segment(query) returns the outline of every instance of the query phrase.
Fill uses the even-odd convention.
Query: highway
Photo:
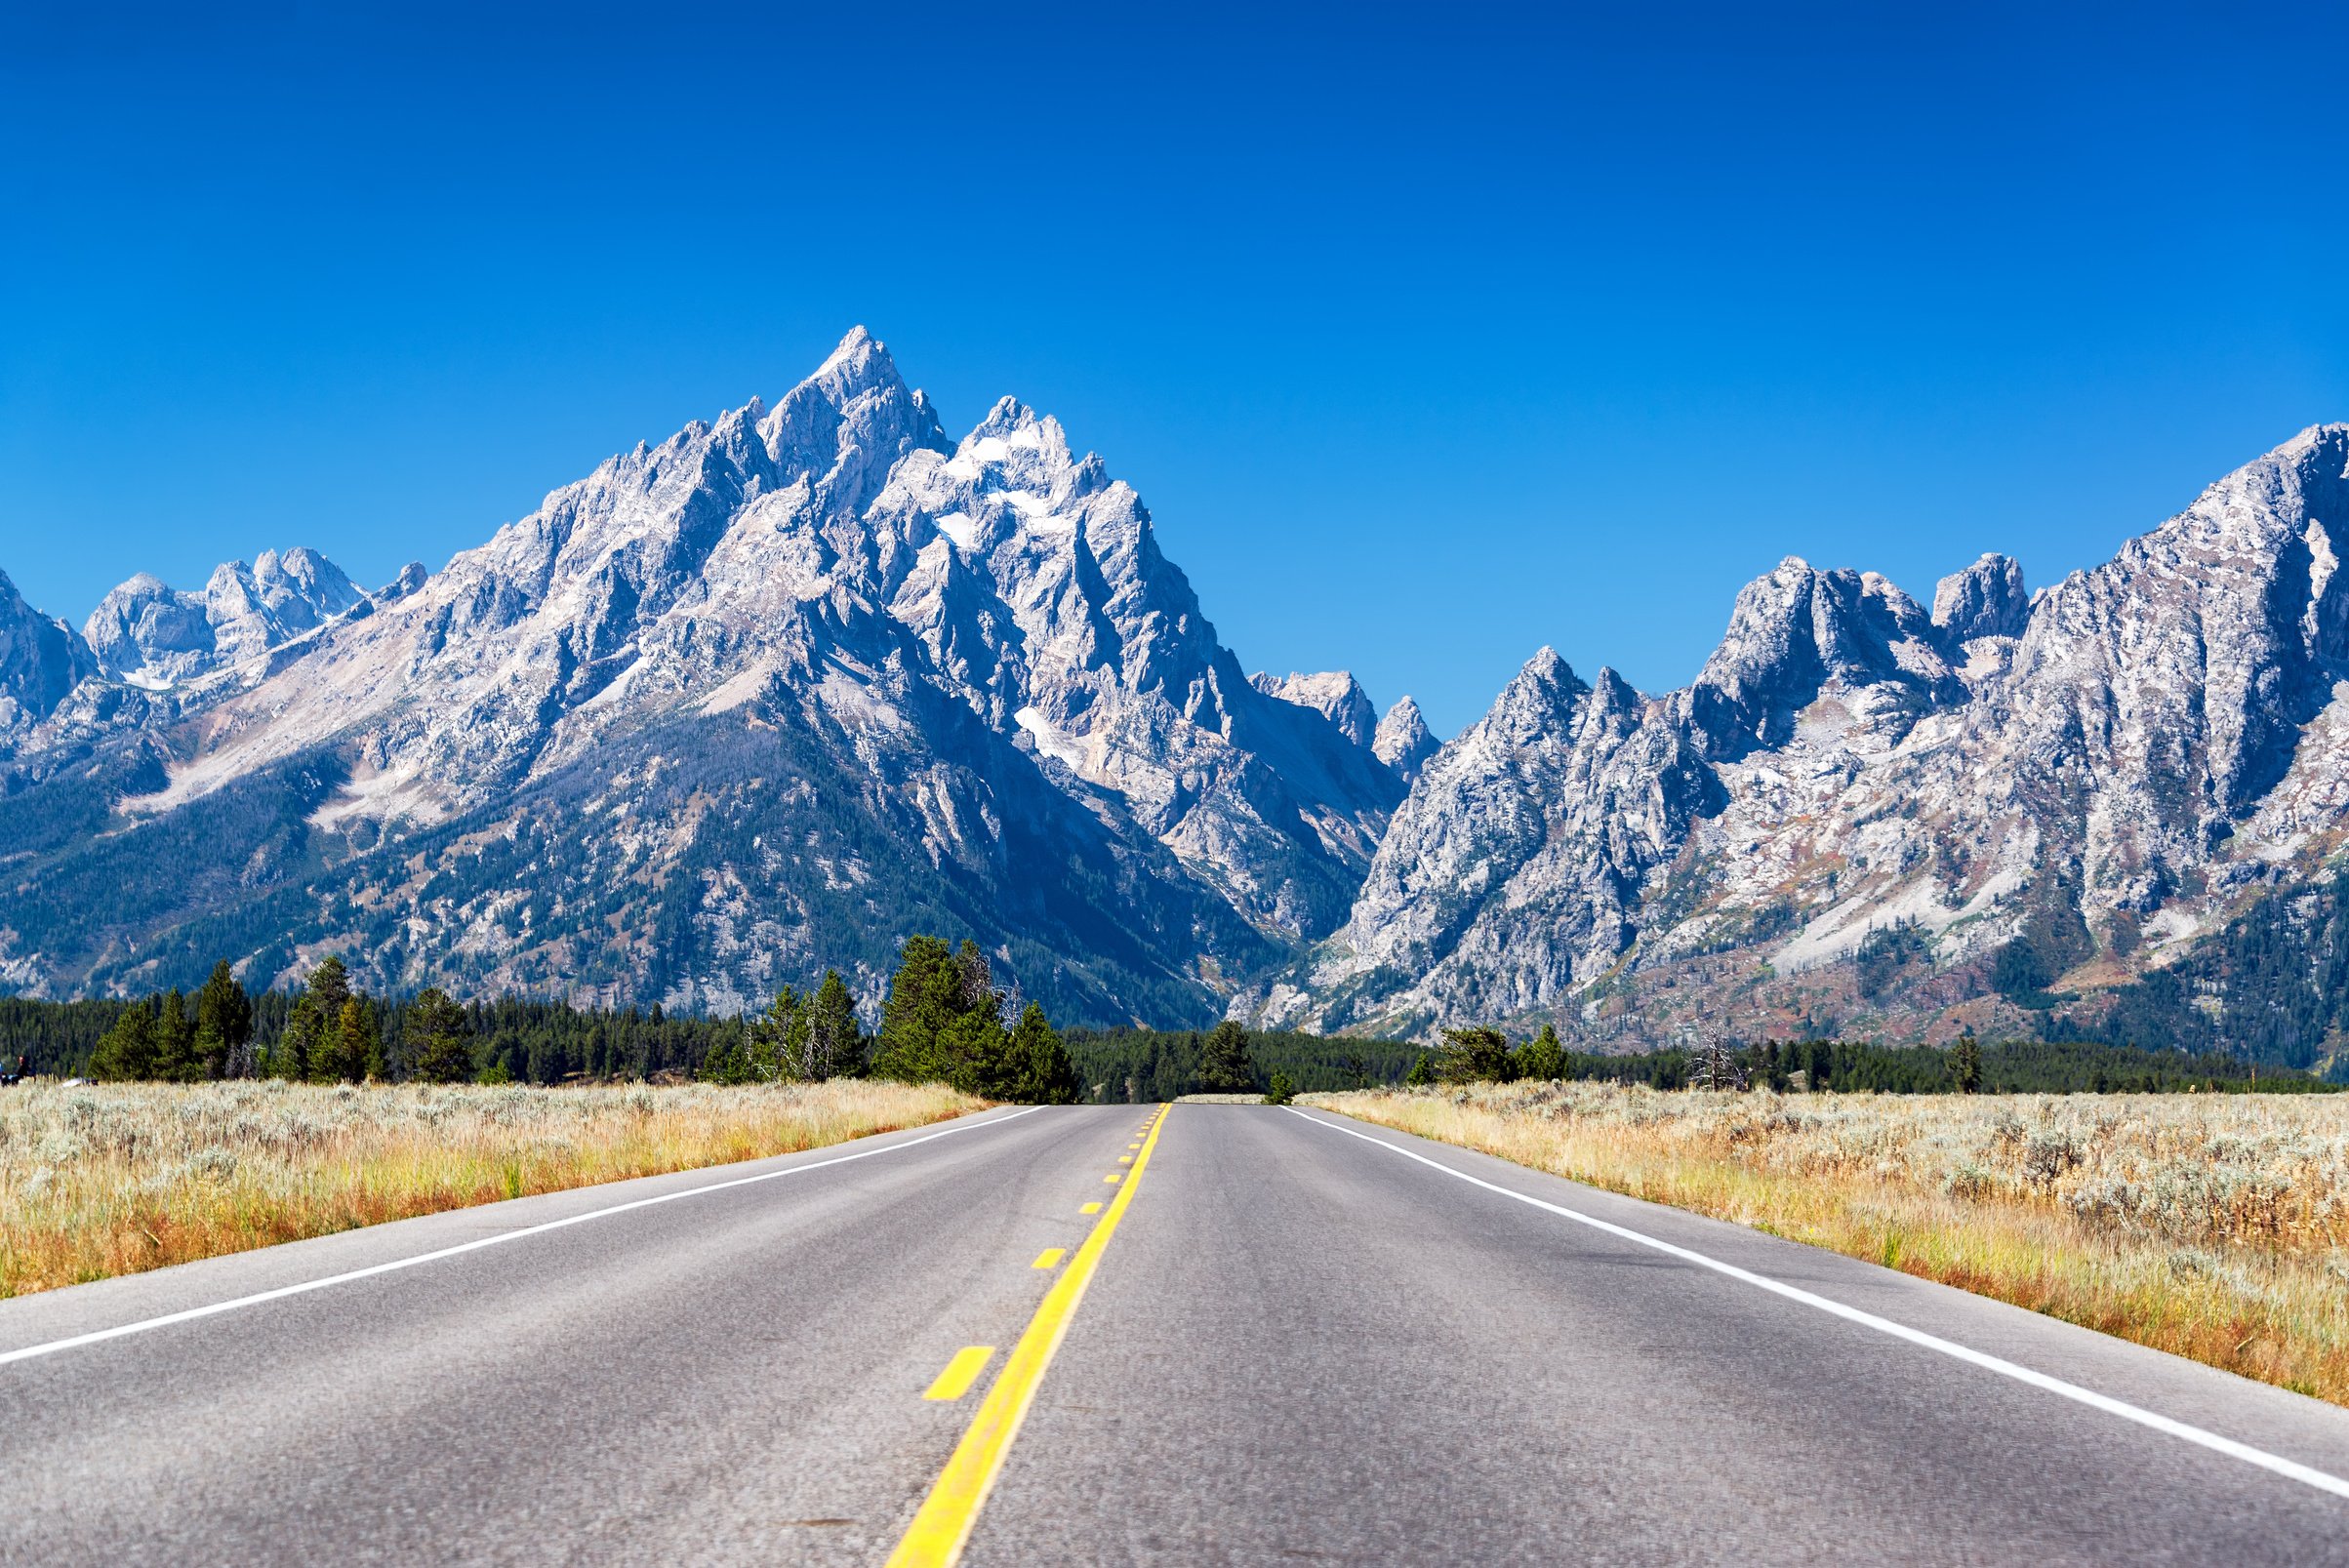
[[[1010,1110],[784,1158],[516,1200],[0,1303],[0,1563],[2349,1563],[2349,1412],[1878,1267],[1310,1109],[1189,1104]]]

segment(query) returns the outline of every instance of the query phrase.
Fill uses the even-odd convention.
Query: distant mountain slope
[[[1207,1019],[1231,985],[1341,920],[1404,783],[1357,733],[1250,685],[1157,542],[1141,501],[1046,420],[1006,398],[959,444],[862,329],[771,409],[757,402],[611,460],[435,575],[368,597],[308,556],[299,581],[334,590],[270,598],[297,559],[258,563],[241,600],[273,630],[312,623],[237,678],[205,681],[244,619],[216,612],[247,584],[224,567],[201,601],[136,579],[92,617],[116,681],[86,680],[18,753],[15,793],[0,812],[35,848],[3,861],[15,884],[0,900],[0,980],[55,992],[185,979],[216,952],[248,959],[265,977],[331,946],[383,985],[451,981],[730,1008],[829,962],[862,967],[869,990],[904,934],[937,928],[985,940],[1020,985],[1087,1021]],[[81,896],[136,864],[148,887],[110,901]]]
[[[1243,997],[1240,1010],[1286,1025],[1422,1028],[1458,1017],[1552,1018],[1584,1039],[1658,1043],[1699,1027],[1789,1033],[1859,1026],[1900,1034],[2040,1027],[2030,1015],[2101,1007],[2062,999],[2173,961],[2269,888],[2324,878],[2349,817],[2349,599],[2333,539],[2349,522],[2349,426],[2317,426],[2212,486],[2190,508],[2095,567],[2028,598],[2015,562],[1990,555],[1939,584],[1930,614],[1883,579],[1789,560],[1740,592],[1723,641],[1688,689],[1642,698],[1606,671],[1587,685],[1545,650],[1485,716],[1426,763],[1385,838],[1346,925],[1291,972]]]

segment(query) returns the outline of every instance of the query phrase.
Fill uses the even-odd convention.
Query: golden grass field
[[[2349,1403],[2349,1097],[2223,1095],[1909,1096],[1671,1092],[1590,1082],[1315,1094],[1311,1103],[1634,1196],[1674,1205],[1899,1268],[2338,1403]]]
[[[816,1085],[533,1088],[295,1085],[272,1081],[66,1086],[35,1080],[0,1093],[0,1298],[498,1199],[790,1152],[957,1116],[986,1103],[943,1087],[856,1080]]]

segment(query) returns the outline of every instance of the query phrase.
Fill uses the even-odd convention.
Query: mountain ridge
[[[1297,965],[1239,1000],[1240,1014],[1288,1026],[1422,1029],[1471,1013],[1558,1025],[1587,1042],[1668,1045],[1702,1030],[1783,1031],[1856,1024],[1907,1037],[1947,1037],[1966,1026],[2033,1030],[2050,1020],[1994,983],[2000,954],[2019,948],[2053,981],[2098,991],[2176,959],[2241,910],[2243,897],[2326,877],[2349,802],[2338,742],[2349,729],[2349,603],[2330,540],[2349,517],[2349,425],[2314,425],[2208,487],[2188,508],[2092,567],[2030,595],[2013,561],[1990,554],[1937,584],[1932,613],[1874,574],[1817,570],[1792,556],[1739,592],[1722,641],[1690,686],[1657,697],[1576,691],[1528,727],[1529,686],[1564,693],[1580,684],[1545,650],[1487,713],[1430,760],[1390,830],[1345,927]],[[1861,996],[1849,963],[1878,933],[1899,930],[1924,963],[1897,997]]]
[[[1990,552],[1915,598],[1882,575],[1786,558],[1736,594],[1722,637],[1688,686],[1655,695],[1538,651],[1477,722],[1439,745],[1407,695],[1382,714],[1347,671],[1244,674],[1135,493],[1050,417],[1005,396],[958,439],[862,327],[799,383],[610,457],[433,574],[414,565],[372,594],[306,548],[223,565],[198,594],[134,576],[75,630],[0,590],[0,985],[46,994],[183,981],[223,953],[269,981],[333,948],[384,987],[442,983],[724,1011],[838,961],[870,999],[897,940],[918,927],[977,936],[1019,985],[1087,1022],[1211,1020],[1420,1034],[1462,1020],[1553,1024],[1583,1044],[1669,1044],[1695,1031],[1859,1027],[1901,1038],[2092,1026],[2109,997],[2188,955],[2263,897],[2324,882],[2349,832],[2349,598],[2334,542],[2349,513],[2349,424],[2314,425],[2228,475],[2104,562],[2031,592],[2017,561]]]
[[[75,783],[48,766],[89,752],[129,781],[112,817],[135,835],[265,795],[275,816],[251,878],[301,907],[286,935],[230,954],[271,977],[336,945],[376,982],[573,986],[684,1006],[740,1006],[803,965],[851,960],[870,990],[913,910],[1030,956],[1024,984],[1066,996],[1083,1018],[1213,1017],[1225,969],[1252,970],[1339,918],[1404,783],[1359,736],[1251,685],[1156,540],[1147,508],[1094,455],[1073,453],[1058,423],[1006,397],[957,443],[862,328],[771,408],[759,399],[611,458],[437,573],[353,604],[228,679],[126,684],[127,654],[48,720],[52,732],[19,758],[20,813],[66,809]],[[29,988],[122,987],[162,974],[220,908],[78,937],[66,956],[0,904],[0,966]],[[482,833],[534,844],[542,891],[519,897]],[[64,844],[18,891],[19,907],[72,878]],[[765,772],[745,732],[792,761]],[[680,754],[710,775],[674,787]]]

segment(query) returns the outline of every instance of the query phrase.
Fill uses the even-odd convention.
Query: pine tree
[[[771,1004],[751,1023],[745,1050],[749,1081],[798,1081],[808,1077],[806,1058],[806,998],[789,984],[781,986]]]
[[[872,1062],[872,1075],[910,1082],[942,1082],[951,1080],[952,1065],[943,1036],[960,1015],[963,979],[945,941],[918,934],[906,940],[886,996]]]
[[[1444,1042],[1434,1067],[1437,1078],[1445,1083],[1501,1082],[1509,1080],[1512,1065],[1507,1038],[1498,1030],[1485,1025],[1443,1030]]]
[[[1252,1092],[1258,1085],[1246,1030],[1235,1021],[1225,1019],[1208,1034],[1201,1047],[1198,1073],[1199,1092],[1210,1094],[1232,1094]]]
[[[1284,1071],[1276,1069],[1272,1074],[1264,1099],[1265,1105],[1283,1106],[1290,1104],[1294,1097],[1294,1087]]]
[[[378,1081],[385,1075],[380,1036],[373,1009],[363,997],[354,994],[344,1004],[338,1031],[344,1076],[352,1081]]]
[[[217,962],[197,997],[196,1031],[208,1077],[244,1077],[252,1071],[250,1047],[253,1029],[253,1012],[251,999],[225,960]]]
[[[746,1084],[759,1080],[758,1069],[753,1058],[753,1036],[746,1019],[744,1029],[727,1031],[706,1055],[695,1075],[699,1081],[729,1086]]]
[[[175,987],[163,995],[154,1030],[151,1075],[158,1080],[176,1082],[200,1081],[204,1076],[204,1060],[197,1043],[195,1026],[188,1015],[183,994]]]
[[[416,1081],[446,1084],[470,1081],[474,1074],[474,1064],[466,1037],[467,1022],[465,1012],[441,990],[434,986],[420,993],[410,1005],[407,1020],[409,1050],[409,1076]]]
[[[1023,1076],[1018,1098],[1030,1104],[1073,1104],[1080,1098],[1083,1086],[1057,1031],[1050,1025],[1040,1005],[1031,1001],[1023,1011],[1009,1040],[1010,1056],[1021,1065]]]
[[[1406,1087],[1432,1087],[1437,1081],[1431,1054],[1422,1052],[1403,1080]]]
[[[862,1075],[867,1069],[867,1044],[856,1014],[854,999],[838,970],[828,970],[824,980],[805,1009],[807,1027],[807,1058],[816,1078]]]
[[[357,1076],[342,1032],[344,1009],[352,994],[344,961],[331,953],[312,970],[305,992],[313,1004],[317,1031],[306,1052],[304,1076],[316,1081],[335,1081]]]
[[[946,1081],[963,1092],[993,1100],[1010,1101],[1021,1098],[1025,1065],[1014,1055],[1010,1036],[994,1014],[982,1006],[960,1014],[945,1030],[941,1041],[950,1064]]]
[[[1951,1072],[1961,1093],[1970,1095],[1979,1091],[1982,1075],[1982,1055],[1978,1044],[1969,1031],[1962,1035],[1950,1050],[1948,1060]]]
[[[128,1081],[151,1078],[154,1068],[156,1011],[152,998],[130,1005],[99,1041],[91,1060],[90,1076],[110,1081]]]
[[[1564,1068],[1564,1052],[1554,1025],[1546,1022],[1536,1037],[1519,1051],[1517,1065],[1519,1077],[1541,1081],[1555,1081],[1562,1076]]]
[[[271,1076],[302,1082],[311,1075],[314,1062],[321,1053],[323,1029],[315,998],[305,991],[294,1002],[269,1060]]]

